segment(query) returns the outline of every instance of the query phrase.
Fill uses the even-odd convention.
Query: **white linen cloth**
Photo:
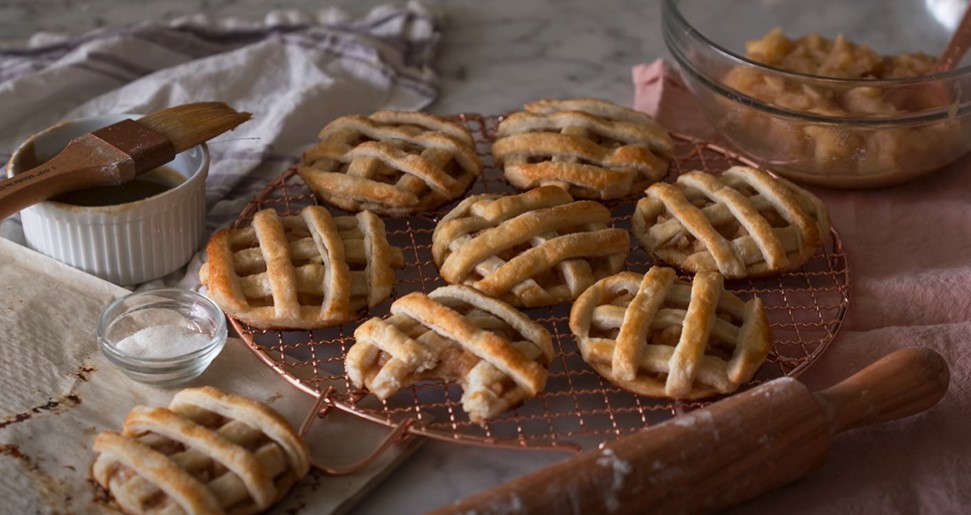
[[[333,7],[311,14],[293,11],[274,11],[258,22],[195,16],[164,24],[149,22],[135,26],[97,31],[70,38],[39,34],[24,44],[0,49],[0,163],[6,163],[12,152],[29,135],[64,120],[109,113],[152,113],[171,106],[198,101],[224,101],[237,110],[253,112],[253,119],[208,143],[213,161],[207,181],[207,224],[209,232],[234,219],[253,196],[293,163],[303,149],[313,143],[324,124],[341,115],[386,109],[419,110],[437,98],[439,80],[432,67],[440,32],[440,20],[419,3],[380,6],[356,19]],[[199,254],[187,268],[143,287],[165,285],[195,288]],[[17,217],[0,224],[0,236],[24,242]]]

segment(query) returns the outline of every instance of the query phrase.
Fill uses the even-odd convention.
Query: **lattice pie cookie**
[[[94,478],[126,513],[179,514],[247,514],[261,512],[285,496],[292,485],[309,472],[308,450],[302,440],[279,414],[258,402],[209,387],[185,389],[176,394],[168,408],[135,407],[126,418],[121,433],[107,432],[97,435],[93,450],[100,453],[92,468]]]
[[[356,342],[347,353],[346,370],[354,386],[366,388],[382,399],[387,399],[403,388],[424,380],[441,380],[461,383],[463,389],[462,406],[473,422],[481,423],[506,411],[537,394],[544,388],[548,373],[546,368],[553,356],[551,338],[546,329],[506,303],[486,296],[468,286],[445,286],[426,294],[414,292],[398,299],[391,305],[391,315],[388,319],[372,318],[355,331]]]
[[[716,272],[702,272],[695,275],[691,284],[678,280],[673,268],[653,267],[646,275],[624,272],[600,280],[577,299],[570,312],[570,327],[577,339],[583,359],[605,378],[620,387],[646,396],[681,399],[694,399],[733,392],[743,383],[749,381],[764,361],[771,346],[770,331],[761,301],[757,298],[744,302],[723,288],[723,277]]]
[[[646,114],[605,101],[592,99],[540,100],[527,104],[524,111],[512,114],[503,120],[498,127],[498,138],[491,150],[498,166],[504,169],[507,180],[519,188],[527,189],[542,185],[561,186],[577,198],[610,199],[620,198],[642,190],[666,175],[673,152],[673,143],[668,133]]]
[[[228,314],[251,325],[266,328],[318,328],[336,325],[352,320],[358,311],[384,302],[390,296],[394,282],[394,269],[403,267],[403,254],[387,242],[384,224],[379,217],[366,210],[353,216],[332,217],[326,208],[309,205],[295,216],[279,216],[272,208],[256,212],[251,227],[218,230],[211,238],[206,249],[208,261],[200,271],[201,282],[207,287],[209,296]]]
[[[573,299],[598,279],[621,270],[629,251],[629,234],[625,229],[611,228],[610,211],[595,201],[576,201],[562,188],[546,186],[515,195],[504,196],[485,194],[466,198],[439,222],[433,234],[432,254],[444,280],[453,284],[468,284],[487,294],[517,306],[534,307],[551,305]]]
[[[414,112],[381,111],[367,117],[355,115],[337,118],[319,132],[320,143],[305,153],[297,171],[309,188],[325,201],[348,211],[370,210],[380,214],[401,216],[428,211],[461,195],[481,172],[482,164],[476,152],[473,138],[465,128],[432,115]]]
[[[758,277],[793,270],[806,263],[830,231],[830,223],[826,207],[817,197],[790,182],[754,168],[735,166],[717,176],[698,171],[682,174],[674,184],[658,183],[647,189],[645,197],[638,202],[632,220],[633,232],[648,251],[665,262],[690,272],[717,271],[730,278]]]

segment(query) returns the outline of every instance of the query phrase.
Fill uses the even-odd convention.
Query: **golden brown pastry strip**
[[[645,197],[638,202],[632,220],[633,232],[648,251],[665,262],[691,272],[715,270],[730,278],[740,278],[764,276],[796,269],[807,261],[828,232],[830,226],[827,210],[821,201],[810,193],[787,181],[751,167],[734,166],[718,177],[698,171],[682,174],[674,184],[658,183],[648,189]]]
[[[129,414],[124,423],[124,436],[135,437],[146,432],[152,432],[170,440],[194,449],[199,455],[208,457],[238,476],[242,481],[257,507],[263,510],[273,502],[276,492],[272,480],[263,471],[261,465],[254,455],[244,448],[232,442],[222,438],[211,430],[198,424],[167,409],[136,406]]]
[[[304,476],[309,470],[309,458],[307,448],[286,421],[271,409],[257,402],[209,387],[179,391],[168,408],[135,407],[127,417],[121,434],[108,432],[97,435],[94,448],[99,455],[91,469],[95,478],[127,513],[255,513],[264,510],[282,497],[296,480]]]
[[[611,364],[614,372],[617,377],[625,381],[633,381],[636,377],[643,347],[640,343],[646,340],[650,322],[656,315],[664,300],[666,293],[676,276],[673,270],[661,268],[653,268],[645,277],[639,289],[624,312],[624,316],[619,328]]]
[[[474,422],[482,422],[537,394],[544,386],[547,375],[546,366],[553,357],[551,338],[544,328],[504,302],[486,296],[468,286],[445,286],[427,294],[413,292],[395,301],[391,308],[392,315],[385,319],[374,318],[359,326],[355,333],[356,342],[347,353],[345,367],[349,377],[358,388],[366,388],[382,399],[387,399],[403,388],[425,379],[461,382],[463,389],[463,407]]]
[[[475,151],[474,140],[465,128],[442,119],[425,113],[382,111],[367,117],[356,115],[335,119],[320,131],[320,143],[306,152],[296,170],[310,189],[324,201],[350,211],[370,210],[385,215],[400,216],[427,211],[457,197],[470,186],[482,169],[482,163]]]
[[[95,437],[94,451],[101,454],[93,469],[94,476],[101,486],[111,491],[113,483],[118,485],[115,474],[119,466],[124,466],[155,484],[161,490],[186,513],[209,515],[217,515],[223,512],[218,500],[197,480],[162,454],[136,441],[113,432],[104,432]],[[122,508],[132,513],[141,513],[143,510],[141,505],[123,498],[116,498]]]
[[[312,328],[332,326],[352,320],[360,309],[376,306],[389,297],[394,283],[394,269],[403,267],[403,253],[388,243],[383,222],[373,213],[364,211],[352,216],[333,217],[323,206],[308,206],[295,216],[281,216],[269,208],[257,212],[250,227],[216,231],[207,246],[208,261],[200,271],[200,278],[212,299],[230,315],[254,326],[280,328]]]
[[[233,395],[212,387],[202,387],[182,390],[175,395],[169,406],[171,410],[178,412],[188,406],[195,406],[215,413],[227,419],[237,420],[258,428],[285,451],[290,461],[291,467],[298,476],[304,476],[309,470],[309,459],[306,445],[283,417],[263,404],[244,397]]]
[[[772,341],[763,306],[757,297],[745,303],[724,289],[722,276],[716,272],[700,272],[689,285],[676,279],[671,268],[654,267],[644,275],[624,272],[602,279],[585,291],[575,302],[570,312],[570,327],[576,338],[584,360],[605,378],[621,387],[641,394],[658,397],[692,399],[733,392],[743,383],[751,379],[767,356]]]
[[[645,114],[604,101],[592,99],[542,100],[526,104],[524,111],[511,114],[500,123],[492,152],[498,166],[502,167],[508,180],[517,187],[527,189],[545,185],[551,185],[563,188],[577,198],[616,199],[641,190],[664,177],[673,154],[673,143],[668,133]]]
[[[610,213],[604,206],[592,201],[573,201],[569,194],[560,188],[546,186],[515,195],[501,196],[485,194],[468,198],[447,214],[437,225],[433,234],[432,254],[444,280],[453,284],[468,284],[492,296],[513,304],[531,307],[550,305],[574,298],[598,278],[616,272],[621,268],[629,250],[629,236],[626,230],[610,227]]]

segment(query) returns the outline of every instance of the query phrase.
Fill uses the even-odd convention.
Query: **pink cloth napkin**
[[[851,287],[848,315],[832,346],[799,378],[814,390],[826,388],[899,348],[917,345],[934,349],[948,361],[951,373],[951,386],[941,402],[922,414],[897,421],[851,430],[836,436],[825,464],[806,478],[734,509],[732,513],[934,514],[971,512],[971,290],[971,156],[944,170],[901,186],[874,190],[849,191],[808,188],[825,200],[848,255]],[[634,67],[635,108],[650,114],[670,130],[716,140],[717,135],[696,105],[675,67],[663,60]]]

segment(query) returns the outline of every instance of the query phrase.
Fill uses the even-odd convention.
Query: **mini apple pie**
[[[252,225],[244,228],[218,230],[206,246],[208,261],[200,271],[201,283],[207,287],[209,296],[229,315],[253,326],[265,328],[311,329],[336,325],[353,320],[359,310],[379,305],[390,296],[394,283],[395,269],[403,266],[402,252],[388,243],[382,219],[367,210],[352,216],[333,217],[323,206],[308,206],[295,216],[279,216],[274,209],[264,209],[254,215]]]
[[[252,513],[263,511],[286,495],[292,485],[308,473],[310,465],[307,447],[284,418],[263,404],[210,387],[185,389],[175,395],[168,408],[135,407],[126,418],[121,432],[104,432],[95,437],[94,450],[99,453],[92,469],[94,478],[126,513],[138,514],[149,513],[193,514]]]
[[[763,306],[757,297],[745,303],[723,287],[723,278],[718,272],[702,272],[695,275],[692,284],[678,280],[673,268],[653,267],[646,275],[624,272],[600,280],[577,299],[571,309],[569,325],[577,340],[583,359],[602,376],[619,387],[647,396],[680,399],[695,399],[734,392],[740,385],[750,380],[766,358],[771,346],[771,336]]]
[[[481,161],[476,153],[474,140],[465,128],[435,116],[416,112],[381,111],[367,117],[357,115],[341,117],[326,125],[319,134],[320,143],[304,153],[297,171],[309,188],[324,201],[348,211],[370,210],[377,213],[396,217],[428,211],[458,197],[471,185],[482,169]]]
[[[640,200],[632,217],[632,230],[647,250],[662,261],[690,272],[719,271],[726,277],[735,279],[770,275],[793,270],[805,264],[828,235],[830,223],[826,207],[817,197],[784,179],[774,177],[765,171],[743,166],[735,166],[718,176],[698,171],[684,173],[674,184],[658,183],[646,190],[646,197]]]
[[[673,143],[668,133],[646,114],[605,101],[593,99],[572,99],[568,100],[538,100],[525,105],[524,111],[511,114],[499,124],[497,141],[493,144],[492,151],[497,166],[503,168],[508,181],[519,188],[528,189],[543,185],[555,185],[564,188],[577,198],[616,199],[641,191],[649,185],[662,179],[666,174],[673,155]]]
[[[599,278],[615,273],[621,269],[629,252],[629,233],[623,229],[610,227],[612,215],[602,204],[588,200],[575,202],[568,192],[555,186],[544,186],[520,194],[503,196],[488,194],[473,196],[462,201],[439,222],[433,234],[432,254],[443,278],[449,283],[470,285],[490,296],[501,299],[515,306],[535,307],[552,305],[573,299]]]
[[[402,389],[424,380],[438,380],[461,383],[463,389],[462,406],[473,422],[481,423],[506,411],[535,396],[544,388],[548,374],[547,368],[553,357],[551,337],[545,328],[502,301],[488,297],[467,286],[443,286],[427,294],[414,292],[398,299],[390,306],[391,316],[385,319],[373,317],[355,330],[356,343],[348,350],[345,363],[348,376],[357,388],[366,388],[381,399],[387,399]]]

